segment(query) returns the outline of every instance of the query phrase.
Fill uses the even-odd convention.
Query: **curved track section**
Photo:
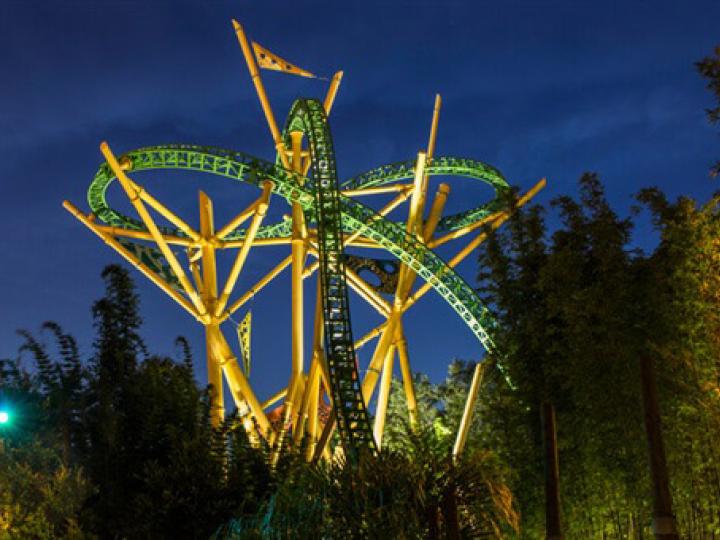
[[[286,130],[302,130],[309,139],[313,173],[306,185],[301,185],[296,174],[274,164],[239,152],[189,145],[174,145],[145,148],[130,152],[121,157],[121,162],[130,171],[166,169],[200,171],[256,185],[267,179],[274,183],[273,192],[291,202],[296,202],[317,222],[320,247],[320,277],[322,286],[327,355],[341,439],[346,449],[376,448],[369,419],[360,388],[350,323],[343,253],[343,232],[359,232],[377,243],[408,266],[433,287],[460,316],[487,350],[492,349],[492,341],[486,329],[493,323],[489,313],[471,287],[426,245],[407,233],[404,226],[386,219],[367,206],[341,194],[337,177],[331,135],[322,105],[316,100],[299,100],[293,105]],[[453,230],[501,208],[500,193],[510,188],[497,170],[478,161],[442,157],[434,159],[427,171],[429,175],[465,176],[485,181],[495,188],[496,197],[491,203],[445,218],[444,230]],[[103,163],[88,191],[88,200],[93,213],[108,225],[136,230],[144,230],[143,224],[110,208],[105,199],[106,189],[115,178],[108,165]],[[355,189],[386,184],[414,177],[414,161],[374,169],[345,183],[342,187]],[[286,220],[262,228],[256,237],[290,236],[290,222]],[[243,238],[244,231],[236,228],[226,239]],[[168,233],[184,236],[180,231],[168,229]]]
[[[312,168],[310,187],[314,190],[318,238],[319,271],[322,295],[325,351],[338,430],[346,452],[356,452],[362,449],[377,451],[370,419],[362,393],[351,327],[349,297],[344,258],[342,206],[339,194],[339,185],[332,138],[324,109],[321,103],[314,99],[301,99],[296,101],[290,112],[285,132],[287,137],[291,131],[302,131],[308,139]]]

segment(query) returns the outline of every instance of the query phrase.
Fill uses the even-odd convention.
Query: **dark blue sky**
[[[703,111],[713,103],[693,65],[719,42],[720,2],[710,2],[371,2],[71,1],[4,0],[0,5],[0,234],[0,357],[14,357],[20,343],[16,328],[36,329],[43,320],[54,319],[79,338],[85,355],[91,352],[90,304],[102,294],[101,268],[120,258],[60,208],[65,197],[86,210],[85,191],[101,160],[97,144],[106,138],[117,153],[152,144],[182,142],[229,147],[271,159],[274,151],[229,20],[235,16],[255,40],[302,67],[327,76],[342,68],[346,74],[331,118],[341,177],[346,178],[383,163],[412,158],[426,143],[434,93],[444,96],[436,154],[475,157],[499,167],[513,184],[526,188],[545,175],[550,183],[538,200],[576,191],[576,179],[586,169],[599,172],[618,211],[626,213],[638,188],[657,184],[672,195],[687,194],[704,199],[717,187],[706,172],[720,152],[716,133],[707,123]],[[427,298],[409,312],[406,323],[413,367],[440,378],[452,357],[477,358],[482,354],[470,332],[440,300]],[[262,397],[282,383],[289,365],[289,283],[286,277],[254,301],[254,381]],[[194,222],[197,188],[201,187],[215,197],[220,222],[257,193],[209,176],[146,174],[135,178]],[[172,354],[174,337],[182,333],[193,342],[200,379],[204,379],[202,329],[134,271],[142,295],[146,337],[152,350]],[[268,73],[264,77],[280,122],[295,96],[323,96],[326,83]],[[241,284],[250,285],[283,255],[269,249],[252,253]],[[462,180],[453,183],[449,209],[463,209],[488,193]],[[362,335],[376,319],[355,301],[355,334]],[[653,242],[648,226],[641,227],[635,241],[646,247]],[[468,263],[460,271],[471,281],[476,269]],[[273,214],[287,212],[278,198]]]

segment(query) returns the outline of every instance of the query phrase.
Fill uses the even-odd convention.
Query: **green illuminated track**
[[[308,138],[312,162],[311,175],[300,184],[297,175],[278,165],[239,152],[191,145],[171,145],[143,148],[126,153],[120,158],[132,172],[157,169],[200,171],[259,186],[264,179],[274,182],[273,192],[291,203],[296,202],[302,206],[308,220],[317,224],[318,233],[320,273],[325,323],[326,352],[340,436],[346,450],[375,449],[370,421],[360,388],[360,380],[355,361],[342,243],[343,234],[359,231],[411,268],[437,291],[459,315],[487,350],[493,346],[486,329],[493,324],[489,314],[471,287],[439,257],[423,243],[406,233],[404,223],[395,223],[377,214],[374,210],[340,193],[331,134],[322,105],[315,99],[296,100],[286,123],[285,136],[292,130],[303,131]],[[496,197],[489,203],[442,219],[438,227],[440,231],[456,230],[500,209],[504,199],[500,194],[510,188],[498,170],[478,161],[451,157],[436,157],[427,169],[429,175],[460,176],[483,181],[494,188]],[[106,189],[115,178],[108,165],[103,163],[88,190],[88,200],[93,213],[106,224],[127,229],[145,230],[143,224],[110,208],[105,199]],[[415,162],[411,161],[379,167],[345,182],[342,189],[360,189],[413,178]],[[256,237],[261,238],[290,236],[291,228],[289,220],[261,227]],[[227,236],[227,240],[244,238],[244,230],[238,228]],[[180,230],[164,229],[170,235],[185,236]]]

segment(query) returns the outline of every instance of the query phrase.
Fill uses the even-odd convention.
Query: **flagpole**
[[[290,170],[291,168],[286,149],[277,125],[259,73],[259,71],[243,28],[234,18],[232,22],[252,79],[267,121],[276,149],[285,168]]]

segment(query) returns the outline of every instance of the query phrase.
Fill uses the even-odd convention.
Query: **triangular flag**
[[[252,41],[253,48],[258,64],[261,68],[278,71],[310,78],[316,78],[316,76],[312,73],[296,66],[279,57],[257,43]]]
[[[251,358],[251,328],[252,318],[251,311],[248,311],[243,319],[237,327],[237,333],[241,351],[243,363],[243,370],[247,378],[250,376]]]

